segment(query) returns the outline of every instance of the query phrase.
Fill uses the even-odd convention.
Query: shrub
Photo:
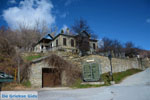
[[[79,80],[77,79],[81,78],[81,72],[78,66],[76,65],[74,65],[60,57],[54,54],[53,54],[49,57],[48,57],[46,61],[47,61],[49,65],[54,67],[58,69],[59,73],[59,74],[63,71],[67,72],[66,73],[67,79],[67,85],[71,85],[77,81],[75,80]]]
[[[22,84],[27,87],[31,87],[31,82],[28,80],[27,80],[22,83]]]

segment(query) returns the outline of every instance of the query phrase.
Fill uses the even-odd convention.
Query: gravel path
[[[144,71],[131,76],[125,79],[122,83],[111,86],[105,87],[96,88],[80,89],[73,89],[59,90],[55,90],[39,91],[39,100],[150,100],[150,68],[149,68]]]

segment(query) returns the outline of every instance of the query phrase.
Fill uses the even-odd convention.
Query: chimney
[[[64,30],[61,30],[61,34],[64,34]]]
[[[66,30],[67,35],[68,34],[70,33],[69,28],[66,29]]]

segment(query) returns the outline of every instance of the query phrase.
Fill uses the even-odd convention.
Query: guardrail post
[[[2,82],[0,82],[0,92],[2,88]]]

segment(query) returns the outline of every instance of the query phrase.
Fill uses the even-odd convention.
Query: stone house
[[[77,45],[76,36],[78,35],[71,35],[67,33],[66,34],[62,33],[58,34],[57,36],[53,37],[49,34],[48,34],[39,41],[34,48],[34,52],[39,52],[54,51],[59,50],[66,51],[75,52],[79,52],[79,48],[78,50]],[[98,40],[94,39],[90,39],[92,38],[90,36],[89,39],[90,51],[88,52],[92,53],[96,51],[98,47]],[[82,34],[88,35],[89,34],[85,31],[82,31]]]

